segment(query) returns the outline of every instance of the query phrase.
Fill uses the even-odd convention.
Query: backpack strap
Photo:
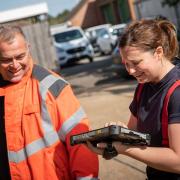
[[[176,87],[180,86],[180,80],[177,80],[169,89],[165,97],[163,105],[162,116],[162,145],[166,147],[170,146],[169,145],[168,136],[168,105],[171,94],[173,93],[176,88]]]

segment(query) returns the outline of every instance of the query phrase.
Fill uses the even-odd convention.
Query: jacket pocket
[[[36,113],[40,112],[40,108],[38,104],[33,104],[25,106],[24,111],[25,116],[26,115],[34,113]]]

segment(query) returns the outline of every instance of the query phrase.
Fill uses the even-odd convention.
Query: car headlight
[[[90,45],[90,43],[88,42],[84,42],[79,45],[85,47],[86,47]]]
[[[60,47],[56,48],[56,50],[58,53],[62,53],[66,51],[62,48],[58,48]]]

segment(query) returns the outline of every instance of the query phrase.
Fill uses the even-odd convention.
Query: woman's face
[[[153,82],[157,82],[159,81],[161,77],[160,72],[160,67],[162,66],[161,57],[161,51],[160,53],[155,51],[155,52],[148,51],[146,52],[140,49],[135,47],[128,46],[121,49],[120,48],[120,52],[122,59],[122,60],[125,64],[125,66],[129,74],[135,77],[139,83]]]

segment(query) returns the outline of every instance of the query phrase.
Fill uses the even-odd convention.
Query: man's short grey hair
[[[21,34],[25,39],[25,35],[22,30],[20,26],[12,25],[14,26],[8,25],[0,25],[0,42],[10,42],[14,39],[17,34]]]

